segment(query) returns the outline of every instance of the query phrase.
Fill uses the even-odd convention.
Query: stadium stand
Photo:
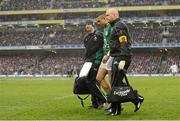
[[[168,5],[180,5],[180,0],[104,0],[45,0],[27,0],[25,3],[24,0],[0,0],[0,43],[0,75],[25,75],[23,74],[33,75],[37,74],[46,75],[50,74],[53,75],[68,75],[77,74],[83,63],[83,53],[74,51],[76,49],[83,51],[83,48],[75,48],[75,45],[81,45],[85,33],[83,23],[88,19],[93,19],[103,12],[75,12],[49,13],[48,15],[49,10],[57,9],[61,9],[65,10],[73,8],[73,9],[80,10],[79,8],[90,8],[132,6],[144,6],[146,5],[151,6],[164,5],[165,7]],[[158,11],[154,10],[144,12],[143,10],[131,11],[123,11],[121,15],[124,20],[128,24],[133,41],[131,45],[140,45],[133,48],[135,51],[133,55],[132,63],[128,71],[129,73],[136,74],[165,74],[170,73],[170,66],[175,63],[180,67],[180,49],[179,51],[180,37],[179,10],[173,8],[173,10]],[[43,14],[34,14],[33,12],[28,14],[24,10],[45,10]],[[51,52],[47,49],[43,49],[44,45],[48,45],[49,49],[53,49],[57,50],[57,55],[55,52]],[[69,48],[61,48],[60,45],[73,45]],[[58,53],[66,50],[69,52],[65,54]],[[36,49],[39,49],[37,53],[30,53]],[[9,11],[12,11],[15,10],[15,14],[10,14]],[[56,22],[55,20],[64,20],[60,23]],[[16,10],[22,10],[18,15]],[[17,49],[23,47],[26,49],[20,50]],[[166,48],[165,44],[171,45]],[[76,55],[71,55],[72,53],[76,53]],[[51,21],[52,19],[52,23],[47,23]],[[23,51],[25,53],[20,54]]]
[[[70,1],[54,1],[56,0],[52,1],[55,2],[52,4],[56,5],[54,7],[55,9],[64,8],[91,8],[106,7],[110,7],[127,6],[136,6],[153,5],[176,5],[176,3],[179,4],[179,1],[177,0],[172,1],[164,0],[157,0],[159,1],[155,0],[119,0],[121,1],[117,0],[86,0]]]
[[[154,5],[175,5],[180,4],[180,1],[178,0],[140,0],[102,0],[73,0],[67,1],[63,0],[46,0],[44,3],[44,0],[26,0],[26,2],[23,1],[25,0],[1,0],[0,6],[0,10],[2,11],[19,10],[32,10],[55,9],[74,8],[92,8],[105,7],[109,7],[128,6],[135,6]]]
[[[81,30],[76,31],[75,29],[70,31],[64,31],[64,28],[63,30],[56,32],[50,32],[42,31],[38,31],[38,34],[36,31],[26,32],[11,32],[3,33],[1,37],[0,38],[3,41],[0,41],[0,45],[3,46],[25,45],[51,45],[68,44],[78,44],[82,43],[82,41],[84,34],[84,30],[81,31]]]
[[[35,54],[36,55],[32,54],[25,55],[27,54],[23,54],[21,55],[1,55],[0,58],[0,75],[15,75],[13,74],[20,75],[26,74],[30,75],[39,74],[45,75],[46,74],[50,74],[54,75],[55,74],[59,74],[63,75],[64,74],[68,74],[68,70],[69,71],[73,69],[74,71],[78,70],[81,66],[83,62],[83,58],[79,56],[70,56],[72,57],[59,55],[47,54],[43,54],[39,55]],[[76,72],[75,72],[73,73],[78,73]]]
[[[179,42],[180,38],[179,28],[180,30],[180,28],[175,26],[172,26],[168,27],[134,27],[130,28],[131,33],[133,40],[134,43],[179,43],[180,41]]]
[[[43,9],[47,9],[51,6],[50,5],[51,0],[46,0],[46,2],[43,1],[45,0],[27,0],[25,3],[24,0],[2,0],[0,4],[1,9],[0,10],[3,11],[18,10],[28,10]]]
[[[26,45],[50,45],[69,44],[82,44],[83,38],[86,33],[84,30],[83,26],[71,26],[68,30],[65,28],[59,29],[56,31],[48,31],[45,29],[41,31],[35,32],[37,31],[19,31],[21,32],[16,31],[12,32],[4,31],[2,35],[0,37],[1,40],[0,43],[1,46]],[[180,41],[180,33],[179,29],[180,29],[178,26],[162,27],[157,26],[155,27],[144,27],[146,26],[138,27],[131,27],[130,25],[130,32],[132,36],[133,40],[133,43],[179,43]]]
[[[84,61],[82,57],[82,53],[75,56],[70,56],[58,54],[43,54],[39,55],[35,54],[36,55],[32,54],[26,55],[28,54],[23,54],[21,55],[1,55],[0,58],[0,75],[14,75],[12,74],[21,75],[26,74],[31,75],[38,74],[45,75],[49,74],[54,75],[58,74],[63,75],[70,73],[67,71],[72,71],[74,75],[78,73],[80,68],[81,68]],[[163,54],[156,54],[142,53],[141,53],[134,54],[132,61],[132,64],[131,64],[128,72],[134,74],[145,74],[170,73],[170,66],[175,63],[179,66],[180,66],[180,56],[177,54],[171,55],[169,54],[164,56]]]

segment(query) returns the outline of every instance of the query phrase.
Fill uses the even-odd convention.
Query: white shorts
[[[81,69],[79,76],[80,77],[84,77],[88,76],[90,70],[92,66],[92,62],[85,62],[82,68]]]
[[[111,71],[112,65],[112,64],[114,57],[112,57],[110,56],[106,63],[101,62],[100,68],[107,69],[105,70]]]

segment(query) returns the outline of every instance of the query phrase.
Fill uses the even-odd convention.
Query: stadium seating
[[[82,44],[83,38],[85,36],[86,32],[85,32],[83,27],[79,26],[73,26],[71,29],[67,30],[62,29],[54,32],[50,31],[50,32],[46,30],[42,31],[34,32],[36,31],[18,32],[2,32],[4,33],[0,36],[1,42],[0,40],[0,45],[3,46],[23,45],[50,45],[69,44]],[[179,30],[180,28],[175,26],[171,26],[168,30],[168,35],[163,35],[164,28],[162,27],[157,27],[153,28],[149,27],[131,27],[130,30],[131,36],[132,34],[133,43],[179,43],[180,41],[180,32]]]
[[[76,71],[78,70],[83,63],[83,58],[79,56],[71,56],[71,57],[59,55],[58,56],[50,54],[51,55],[47,54],[35,55],[30,54],[26,55],[25,54],[21,55],[12,55],[0,56],[0,75],[4,75],[23,74],[32,74],[30,75],[39,74],[43,74],[41,75],[48,74],[67,74],[69,70],[73,70],[72,69],[76,72],[73,73],[77,73]]]
[[[95,12],[93,13],[83,13],[79,14],[70,13],[54,14],[51,16],[48,14],[32,14],[24,15],[26,14],[18,15],[1,15],[0,21],[5,23],[12,22],[20,23],[28,20],[31,24],[37,20],[63,20],[67,23],[74,24],[72,25],[67,25],[67,24],[63,26],[59,25],[47,25],[49,26],[37,24],[29,25],[19,25],[21,24],[13,25],[0,25],[0,46],[5,47],[34,45],[39,46],[48,45],[83,44],[83,39],[86,34],[83,26],[75,23],[76,21],[80,21],[88,19],[93,19],[100,14]],[[21,54],[15,54],[7,55],[3,51],[0,55],[0,75],[19,74],[67,74],[72,73],[77,74],[83,63],[83,54],[78,52],[78,56],[72,56],[48,53],[42,54],[32,54],[28,53],[20,55]],[[164,44],[168,43],[172,44],[176,44],[180,43],[180,25],[172,23],[178,21],[175,17],[179,16],[179,13],[177,11],[163,12],[161,14],[157,14],[158,12],[144,14],[137,11],[137,12],[122,13],[122,17],[127,21],[132,39],[132,45],[141,44]],[[109,7],[132,6],[139,6],[150,5],[154,6],[159,5],[180,5],[180,0],[111,0],[46,0],[46,2],[43,0],[26,0],[26,2],[23,0],[0,0],[0,11],[25,10],[45,10],[56,9],[79,8],[88,8]],[[158,49],[154,52],[148,53],[150,51],[146,52],[134,53],[131,66],[128,71],[131,73],[152,74],[163,73],[170,73],[170,67],[174,62],[180,67],[180,57],[178,53],[174,54],[170,53],[170,54],[157,53]],[[170,17],[169,22],[165,21],[166,26],[161,25],[161,20],[155,18],[163,19],[161,17]],[[147,21],[143,19],[147,17],[156,19],[146,24]],[[139,24],[139,16],[143,18]],[[136,20],[130,20],[132,19],[138,19]],[[128,21],[134,21],[129,23]],[[171,16],[172,12],[174,14]],[[162,14],[160,18],[159,16]]]
[[[26,55],[22,54],[24,55],[16,55],[0,56],[0,75],[24,74],[43,74],[41,75],[48,74],[60,74],[62,75],[67,74],[69,73],[67,72],[72,70],[73,74],[77,74],[82,66],[82,65],[84,61],[81,53],[75,56],[71,56],[55,54],[48,54],[34,55],[30,54]],[[175,55],[169,54],[164,57],[164,55],[162,54],[156,54],[140,53],[136,53],[138,54],[134,54],[132,61],[132,62],[128,71],[128,72],[133,73],[149,74],[166,73],[170,73],[170,66],[175,63],[179,66],[180,66],[180,56],[176,54]]]
[[[145,27],[141,28],[137,27],[132,27],[130,30],[131,36],[132,34],[133,42],[136,43],[179,43],[180,41],[180,34],[179,30],[180,28],[178,27],[173,27],[173,26],[168,28],[168,32],[166,29],[165,31],[165,27]],[[165,34],[166,33],[168,34]]]
[[[46,2],[43,1],[45,0],[26,0],[26,2],[23,1],[25,0],[1,0],[0,6],[0,10],[2,11],[17,10],[37,10],[42,9],[40,10],[49,9],[55,9],[74,8],[89,8],[106,7],[110,7],[129,6],[134,6],[153,5],[175,5],[180,4],[180,1],[178,0],[140,0],[120,0],[122,1],[116,0],[78,0],[72,1],[74,0],[69,1],[61,0],[46,0]]]
[[[53,32],[39,31],[38,33],[36,32],[20,32],[8,33],[4,33],[0,38],[3,41],[0,41],[0,45],[3,46],[23,45],[50,45],[67,44],[80,44],[82,42],[84,34],[82,30],[82,32],[73,30],[74,31],[66,31],[62,30],[62,31],[54,33]],[[56,35],[54,37],[53,33],[54,34]]]

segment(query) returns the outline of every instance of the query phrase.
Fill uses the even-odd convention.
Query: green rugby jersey
[[[108,55],[107,54],[110,50],[109,44],[110,40],[111,26],[112,25],[108,23],[105,27],[103,32],[103,36],[104,40],[103,38],[104,42],[103,47],[103,51],[104,55]]]

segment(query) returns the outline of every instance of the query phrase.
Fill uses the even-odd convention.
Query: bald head
[[[119,14],[118,10],[114,8],[111,8],[107,10],[106,13],[106,19],[110,21],[110,22],[116,20],[118,17],[119,19]]]

